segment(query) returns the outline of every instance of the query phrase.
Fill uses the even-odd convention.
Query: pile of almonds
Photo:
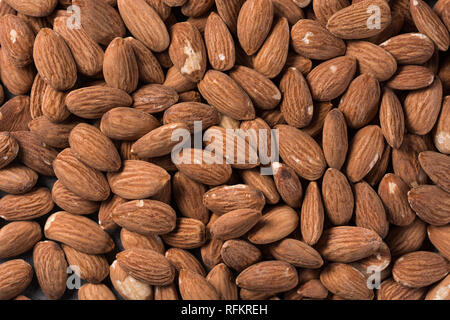
[[[433,7],[420,0],[12,0],[0,0],[0,72],[2,84],[14,96],[0,107],[0,246],[0,299],[28,299],[22,295],[34,277],[48,299],[60,299],[68,289],[68,265],[83,280],[78,299],[245,299],[382,299],[450,299],[450,109],[449,0],[438,0]],[[213,131],[226,134],[226,129],[277,129],[280,160],[270,164],[274,176],[261,174],[262,162],[236,163],[225,147],[215,154],[232,161],[206,164],[202,159],[209,151],[192,148],[182,152],[194,159],[192,163],[172,163],[173,133],[179,128],[195,134],[194,121],[201,121],[205,137]],[[256,152],[259,144],[237,134],[230,139],[243,140],[246,147]],[[42,184],[56,175],[52,189]],[[21,258],[32,250],[31,265]],[[8,96],[0,85],[2,102]]]

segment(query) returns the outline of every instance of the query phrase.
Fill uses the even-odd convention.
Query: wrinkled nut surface
[[[392,0],[6,0],[0,2],[0,300],[42,298],[29,285],[33,277],[47,299],[112,300],[238,300],[266,299],[305,300],[450,300],[449,280],[450,238],[450,1]],[[73,291],[73,276],[84,280]]]

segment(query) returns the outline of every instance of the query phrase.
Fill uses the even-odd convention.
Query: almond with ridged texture
[[[205,28],[205,32],[204,37],[210,63],[215,70],[224,71],[231,69],[235,63],[235,45],[231,34],[221,17],[213,11],[208,18]]]
[[[304,14],[302,9],[292,1],[290,0],[272,0],[272,4],[273,2],[275,16],[282,17],[286,18],[288,21],[290,25],[294,25],[299,20],[304,18]],[[309,1],[311,0],[307,0],[305,1]]]
[[[135,38],[141,41],[153,51],[158,52],[164,51],[169,45],[170,40],[168,31],[164,23],[156,11],[144,0],[118,0],[118,6],[120,14],[127,27]]]
[[[418,158],[421,166],[433,182],[447,192],[450,193],[450,158],[449,156],[432,151],[426,151],[420,153]]]
[[[198,102],[181,102],[171,107],[165,111],[163,118],[163,124],[179,123],[183,123],[187,125],[191,133],[198,129],[195,127],[195,121],[201,121],[201,126],[202,130],[206,129],[212,126],[219,124],[220,119],[218,111],[214,108],[206,104]]]
[[[375,186],[379,183],[383,176],[387,171],[388,166],[390,163],[391,157],[391,147],[387,144],[385,144],[385,147],[381,156],[381,158],[374,167],[365,178],[365,179],[370,185]]]
[[[422,300],[425,293],[425,288],[410,288],[402,285],[395,281],[391,278],[383,281],[378,291],[377,300]]]
[[[356,60],[353,58],[345,56],[332,59],[322,63],[317,66],[308,74],[307,78],[311,91],[313,99],[319,101],[328,101],[336,98],[342,94],[347,88],[354,76],[356,69]]]
[[[406,253],[418,250],[422,245],[426,237],[426,229],[427,225],[418,218],[416,218],[414,222],[404,227],[392,227],[386,241],[390,249],[392,256],[397,256],[402,255]]]
[[[72,150],[69,148],[62,151],[56,158],[53,163],[55,174],[64,186],[79,196],[87,200],[96,201],[106,200],[109,196],[110,192],[110,188],[105,177],[101,172],[86,165],[77,158]]]
[[[101,254],[109,252],[114,248],[114,242],[106,232],[96,223],[89,218],[61,211],[53,214],[48,217],[44,229],[45,236],[49,239],[60,242],[84,253],[91,254]]]
[[[379,117],[380,123],[381,128],[384,136],[388,144],[392,147],[397,149],[402,145],[405,129],[405,118],[402,105],[397,96],[392,90],[388,88],[384,88],[384,89],[381,101]]]
[[[416,65],[405,65],[398,68],[397,72],[386,84],[386,86],[392,89],[399,90],[415,90],[425,88],[431,85],[435,79],[433,72],[429,69],[425,67]]]
[[[131,45],[122,38],[115,38],[108,46],[105,52],[103,67],[103,74],[106,82],[110,87],[120,89],[128,93],[135,91],[137,87],[139,79],[139,71],[135,54]]]
[[[69,246],[63,244],[62,247],[68,263],[71,266],[75,266],[79,267],[75,270],[73,270],[75,274],[82,279],[91,283],[99,283],[103,281],[109,274],[109,265],[106,259],[103,255],[93,255],[84,253],[73,248]]]
[[[134,99],[133,107],[140,110],[147,112],[151,114],[161,112],[167,109],[178,102],[179,96],[177,92],[169,86],[156,84],[149,84],[151,85],[146,85],[140,88],[133,93],[133,101]]]
[[[450,298],[450,292],[449,288],[450,280],[450,276],[447,276],[441,281],[430,289],[427,293],[425,297],[425,300],[449,300]]]
[[[362,39],[374,36],[380,33],[390,25],[391,21],[391,11],[388,3],[383,0],[365,0],[356,2],[351,5],[336,12],[328,20],[326,26],[329,31],[338,37],[345,39]],[[376,11],[376,20],[373,16]]]
[[[66,290],[67,272],[68,265],[63,251],[57,243],[52,241],[42,241],[35,245],[33,252],[33,261],[37,279],[42,290],[49,299],[56,300],[60,299]]]
[[[237,83],[248,95],[252,100],[256,107],[261,109],[268,110],[275,108],[281,102],[281,95],[280,91],[274,83],[264,75],[253,69],[243,66],[236,66],[230,73],[230,75]]]
[[[403,143],[399,149],[394,149],[392,153],[392,162],[394,173],[400,177],[410,187],[416,187],[427,182],[427,176],[421,167],[418,158],[419,153],[429,149],[426,142],[423,137],[416,135],[406,134]]]
[[[163,84],[168,87],[172,88],[174,90],[179,93],[182,93],[186,91],[192,90],[196,88],[196,83],[191,81],[182,75],[178,69],[174,66],[172,66],[167,70],[165,82]]]
[[[199,81],[198,88],[203,97],[207,100],[209,104],[213,106],[220,112],[237,120],[251,120],[255,118],[255,112],[253,104],[249,97],[241,87],[230,77],[220,71],[210,70],[206,74],[202,81]]]
[[[280,196],[278,192],[275,184],[273,178],[267,175],[262,174],[260,169],[248,169],[250,170],[245,170],[241,172],[241,176],[244,182],[245,183],[261,191],[264,195],[267,203],[272,205],[277,204],[280,200]]]
[[[297,293],[301,296],[306,298],[319,299],[325,299],[328,295],[328,291],[318,279],[312,279],[302,285],[297,291]]]
[[[306,243],[312,246],[316,244],[319,240],[321,236],[323,231],[324,219],[324,208],[319,188],[316,182],[310,182],[306,190],[304,198],[301,209],[301,213],[300,228],[303,239]]]
[[[408,33],[395,36],[380,44],[380,46],[393,55],[399,64],[421,64],[427,62],[432,56],[434,52],[434,44],[427,36],[421,33]]]
[[[315,0],[312,4],[314,14],[319,22],[324,26],[326,26],[328,20],[333,14],[342,9],[346,7],[350,6],[351,2],[347,0]],[[294,0],[295,2],[300,0]]]
[[[380,86],[377,80],[370,74],[362,74],[353,80],[350,84],[346,92],[343,96],[339,104],[339,110],[341,110],[345,117],[349,127],[358,129],[370,123],[377,113],[380,99]]]
[[[358,66],[361,73],[370,73],[379,81],[385,81],[391,78],[397,70],[397,63],[395,58],[387,51],[381,47],[366,41],[352,41],[348,43],[347,48],[346,55],[355,58],[357,61]]]
[[[104,113],[116,107],[126,107],[131,106],[133,100],[126,92],[120,89],[112,88],[105,86],[91,86],[71,91],[66,97],[66,105],[70,112],[82,118],[91,119],[96,119],[101,118]]]
[[[27,193],[18,195],[11,195],[13,194],[6,195],[0,199],[0,217],[7,221],[26,220],[31,220],[43,216],[52,210],[54,206],[51,196],[50,191],[44,187],[35,188]]]
[[[210,230],[211,236],[224,240],[232,239],[241,237],[249,231],[258,221],[261,217],[261,212],[255,210],[249,209],[239,209],[227,213],[221,216],[210,226]]]
[[[281,18],[274,24],[275,25],[260,49],[254,57],[253,61],[253,65],[255,69],[264,75],[269,78],[275,78],[282,70],[286,62],[289,50],[289,25],[286,18]]]
[[[169,233],[175,228],[176,222],[176,213],[170,206],[162,202],[153,200],[134,200],[119,205],[114,208],[112,215],[114,222],[130,231],[145,235],[157,234],[156,235]]]
[[[410,9],[412,18],[418,30],[422,33],[428,36],[436,45],[441,51],[447,51],[450,42],[449,33],[443,22],[439,18],[437,14],[424,2],[421,0],[410,0]]]
[[[233,34],[236,34],[237,30],[237,23],[240,10],[245,0],[216,0],[215,2],[218,13]]]
[[[70,113],[65,104],[65,98],[67,94],[64,92],[55,90],[51,86],[47,86],[44,93],[41,109],[44,116],[48,118],[49,120],[57,123],[65,121],[70,115]]]
[[[314,20],[305,19],[301,19],[292,27],[291,35],[293,48],[298,54],[310,59],[321,60],[326,60],[334,58],[338,56],[344,55],[346,48],[344,41],[334,36],[318,22]]]
[[[347,126],[344,115],[340,110],[336,108],[328,112],[324,120],[323,127],[322,142],[322,146],[325,158],[329,167],[339,170],[341,169],[346,159],[348,148],[348,141]]]
[[[151,285],[156,285],[160,286],[167,285],[173,282],[175,274],[175,270],[168,260],[163,255],[152,250],[138,249],[130,249],[120,252],[117,256],[117,261],[122,269],[130,276],[138,280]]]
[[[157,128],[160,124],[158,120],[151,115],[143,111],[134,108],[122,107],[118,107],[106,112],[102,117],[100,125],[100,130],[109,138],[117,140],[135,140],[140,138],[149,132]]]
[[[26,166],[19,164],[12,164],[4,168],[0,169],[0,190],[7,193],[12,194],[22,194],[27,192],[31,190],[35,185],[38,179],[38,174],[31,169]]]
[[[8,101],[0,107],[0,130],[5,132],[2,134],[6,134],[6,130],[7,131],[11,132],[7,135],[2,138],[3,143],[8,144],[8,139],[15,139],[11,136],[14,135],[16,131],[27,131],[28,124],[32,119],[29,107],[30,103],[30,99],[26,96],[16,96]],[[2,159],[6,162],[8,162],[8,159]],[[15,152],[8,156],[10,158]],[[13,160],[13,158],[9,160]]]
[[[67,189],[58,179],[53,186],[52,191],[52,197],[54,202],[61,208],[66,211],[70,213],[84,215],[93,213],[99,210],[100,204],[99,202],[92,201],[86,200]]]
[[[261,260],[262,254],[260,250],[255,246],[248,242],[243,240],[236,239],[234,240],[229,240],[225,242],[219,251],[224,263],[231,268],[239,272],[240,272],[248,267]]]
[[[280,109],[286,122],[290,125],[297,128],[303,128],[311,123],[314,112],[314,107],[312,97],[307,82],[301,73],[296,68],[289,68],[284,74],[280,83],[280,89],[283,94],[283,98]]]
[[[27,15],[35,17],[43,17],[47,16],[52,13],[58,3],[58,0],[6,0],[6,3],[12,8],[18,12]]]
[[[14,95],[23,95],[28,93],[32,87],[33,82],[36,74],[35,70],[32,64],[21,68],[17,67],[13,64],[10,61],[6,55],[3,47],[0,51],[0,68],[1,66],[0,74],[3,85]]]
[[[339,226],[324,231],[323,235],[318,244],[317,249],[324,259],[335,262],[346,263],[352,262],[366,258],[375,253],[380,247],[382,243],[382,239],[374,231],[361,227],[343,226]]]
[[[357,182],[365,177],[373,168],[380,159],[384,149],[384,139],[380,128],[374,125],[370,125],[363,128],[358,131],[353,138],[352,143],[351,141],[347,161],[346,172],[347,176],[351,182]]]
[[[372,300],[374,295],[373,291],[367,287],[366,278],[362,273],[355,268],[349,265],[340,263],[331,263],[320,273],[320,281],[328,290],[342,298],[352,300]]]
[[[153,250],[162,254],[165,252],[164,244],[161,239],[158,235],[149,235],[145,236],[128,230],[122,227],[120,234],[120,239],[125,250],[134,248],[141,249],[146,249]]]
[[[108,173],[108,181],[111,187],[112,192],[126,199],[144,199],[155,195],[161,190],[170,179],[170,175],[162,168],[154,164],[139,160],[129,160],[124,161],[122,169],[115,173]]]
[[[206,150],[194,149],[183,149],[180,154],[175,154],[175,163],[179,171],[183,173],[192,179],[200,183],[208,185],[215,186],[223,184],[230,179],[232,172],[231,166],[225,162],[221,155],[215,155]]]
[[[29,130],[37,135],[38,135],[42,142],[49,146],[62,149],[63,148],[69,147],[69,138],[70,132],[75,126],[79,124],[79,121],[72,118],[70,118],[63,122],[57,123],[53,122],[45,116],[41,116],[37,118],[28,123]]]
[[[110,267],[110,275],[111,281],[114,287],[121,297],[126,300],[153,300],[153,290],[152,286],[136,279],[126,273],[115,260]]]
[[[271,260],[273,261],[266,261],[255,264],[249,267],[240,273],[236,279],[236,284],[241,288],[249,290],[261,292],[261,291],[268,292],[282,292],[287,291],[295,287],[298,283],[298,277],[296,269],[289,263],[282,261]]]
[[[59,17],[54,20],[53,24],[54,30],[64,38],[71,51],[79,72],[84,75],[92,77],[101,73],[103,64],[104,54],[103,50],[94,40],[90,38],[86,31],[82,27],[78,29],[69,27],[70,25],[67,17]]]
[[[133,49],[137,61],[139,72],[139,79],[144,83],[152,83],[163,84],[165,76],[163,72],[162,68],[158,60],[150,50],[140,41],[131,37],[125,38],[125,42],[129,43]]]
[[[177,289],[174,283],[171,284],[166,286],[155,286],[154,289],[154,300],[178,300],[179,298]]]
[[[37,74],[32,85],[30,95],[30,112],[33,119],[40,117],[42,114],[41,106],[42,106],[43,95],[47,86],[47,85],[43,79],[41,78],[39,74]]]
[[[47,176],[55,176],[52,166],[52,163],[58,154],[57,150],[48,146],[42,142],[38,135],[32,132],[24,131],[17,131],[10,134],[19,142],[19,147],[18,160],[38,173]]]
[[[311,269],[315,269],[319,268],[323,265],[323,261],[319,253],[315,249],[311,247],[307,244],[301,241],[293,239],[286,238],[279,242],[270,246],[269,251],[272,256],[278,260],[284,261],[289,263],[296,267]]]
[[[82,285],[78,291],[78,300],[97,300],[95,301],[102,300],[104,301],[109,300],[116,300],[116,299],[113,293],[106,285],[102,284],[97,284],[87,283],[83,285]]]
[[[202,15],[208,11],[213,5],[214,4],[214,0],[189,0],[182,6],[181,11],[185,16],[192,17],[198,17]]]
[[[292,208],[285,205],[280,205],[273,208],[266,212],[256,225],[252,228],[248,234],[248,240],[254,244],[268,244],[273,243],[286,237],[298,227],[299,221],[299,216]]]
[[[19,145],[15,138],[11,136],[8,132],[0,132],[0,168],[4,168],[5,167],[15,159],[18,154],[19,150]]]
[[[162,236],[164,242],[170,246],[183,249],[192,249],[201,247],[206,241],[206,232],[205,225],[200,221],[195,219],[187,218],[178,218],[175,229],[171,232]]]
[[[247,208],[261,211],[265,204],[265,198],[262,192],[250,186],[242,184],[239,185],[221,186],[208,190],[203,196],[203,203],[207,208],[217,214],[223,214],[234,210]]]
[[[408,185],[398,176],[394,174],[388,173],[382,179],[378,187],[378,194],[383,202],[387,212],[389,222],[398,226],[408,226],[415,220],[415,214],[410,207],[407,194],[409,190]]]
[[[165,256],[171,263],[174,266],[178,273],[183,269],[188,270],[194,273],[196,273],[202,276],[206,276],[206,273],[202,265],[193,254],[186,250],[181,249],[177,248],[171,248],[165,252]]]
[[[357,226],[375,231],[383,239],[388,233],[389,227],[389,223],[387,219],[385,210],[383,203],[378,195],[369,184],[363,181],[354,185],[355,209],[355,221]]]
[[[394,280],[404,286],[412,288],[419,288],[428,286],[444,278],[448,273],[448,263],[445,258],[434,252],[422,251],[416,251],[404,255],[397,260],[394,265],[392,271]]]
[[[274,127],[279,130],[279,142],[280,154],[285,163],[294,169],[297,174],[301,177],[308,180],[318,180],[323,174],[326,167],[326,162],[322,150],[315,140],[310,136],[302,131],[287,125],[279,125]]]
[[[442,255],[446,258],[448,259],[450,256],[450,227],[449,225],[445,225],[443,226],[438,226],[440,227],[432,226],[428,226],[428,237],[431,242],[434,246],[440,253]]]
[[[436,130],[433,137],[434,139],[434,143],[437,149],[441,152],[446,154],[450,154],[450,97],[446,96],[444,99],[440,116],[437,122]]]
[[[36,222],[22,221],[17,222],[12,222],[6,225],[0,229],[0,258],[5,259],[15,257],[30,250],[37,242],[41,239],[42,235],[40,226]]]
[[[429,224],[437,226],[448,224],[450,221],[450,193],[447,193],[437,186],[433,185],[422,185],[411,189],[408,193],[408,200],[411,207],[421,219]]]
[[[272,163],[273,177],[277,190],[284,202],[290,206],[297,209],[300,205],[303,194],[303,189],[300,180],[294,170],[288,166],[284,164],[277,162]]]
[[[188,270],[184,269],[180,271],[180,273],[178,282],[181,296],[185,300],[218,300],[220,299],[219,295],[215,289],[203,276]]]
[[[31,63],[33,60],[32,56],[33,52],[33,45],[35,38],[34,33],[25,21],[19,17],[10,14],[3,16],[0,20],[1,31],[0,34],[0,42],[4,51],[4,53],[13,64],[18,67],[23,67]]]
[[[194,82],[200,81],[205,73],[206,69],[207,57],[205,45],[202,36],[196,27],[187,22],[182,22],[174,25],[171,29],[171,43],[169,47],[169,55],[176,68],[180,71],[181,75]]]
[[[329,168],[325,173],[322,183],[322,195],[327,215],[332,224],[337,225],[346,225],[352,217],[354,208],[354,195],[351,187],[345,175],[337,169]]]
[[[409,132],[419,135],[425,135],[431,131],[435,125],[440,113],[441,108],[443,91],[442,84],[439,78],[435,78],[433,84],[426,88],[408,93],[404,102],[405,124]]]
[[[68,46],[62,37],[54,31],[48,28],[44,28],[37,34],[33,51],[34,62],[39,73],[46,83],[51,86],[56,90],[64,91],[73,87],[77,79],[77,68],[71,52]]]
[[[28,263],[21,259],[17,259],[13,260],[10,260],[1,264],[0,265],[0,300],[7,300],[12,299],[17,296],[25,290],[31,282],[33,275],[33,269]]]
[[[243,4],[240,10],[237,23],[237,35],[241,46],[248,55],[251,55],[257,52],[264,42],[270,30],[273,21],[274,11],[272,2],[268,0],[250,0]]]
[[[225,264],[221,263],[213,268],[207,275],[206,279],[216,290],[222,300],[238,300],[238,295],[237,288],[233,274],[229,268]]]
[[[163,0],[145,0],[150,6],[154,8],[154,9],[158,14],[161,18],[162,20],[166,21],[169,17],[171,13],[171,8],[166,4],[165,4]]]

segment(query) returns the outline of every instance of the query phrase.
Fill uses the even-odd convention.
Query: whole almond
[[[181,297],[185,300],[220,300],[219,295],[213,286],[202,276],[194,272],[184,269],[180,271],[179,280],[179,286]]]
[[[257,247],[246,241],[237,239],[235,240],[229,240],[224,243],[220,251],[220,255],[226,265],[235,270],[239,272],[254,264],[259,261],[262,257],[262,253]]]
[[[33,277],[33,269],[28,263],[21,259],[14,260],[10,260],[1,264],[0,265],[0,300],[8,300],[13,298],[19,295],[23,290],[27,288],[31,281]]]
[[[402,285],[390,278],[382,282],[377,295],[377,300],[421,300],[425,293],[425,288],[412,288],[406,287]]]
[[[29,108],[30,102],[29,98],[26,96],[16,96],[8,101],[0,107],[0,110],[2,117],[0,120],[0,130],[5,131],[18,131],[27,130],[28,123],[32,120]]]
[[[320,255],[316,250],[305,243],[294,239],[287,238],[275,244],[274,244],[269,247],[269,251],[272,255],[272,256],[278,260],[285,261],[291,264],[296,267],[312,269],[320,268],[323,264],[323,261]]]
[[[315,15],[320,23],[324,26],[326,26],[328,20],[333,14],[342,9],[349,6],[351,2],[347,0],[318,0],[313,2],[313,10]],[[295,3],[302,0],[294,0]]]
[[[14,138],[7,132],[0,132],[0,168],[4,168],[5,167],[15,159],[19,151],[19,147],[18,143],[15,138]]]
[[[327,216],[334,225],[346,225],[352,217],[354,208],[354,195],[346,176],[341,172],[335,169],[331,168],[325,172],[322,183],[322,194]]]
[[[393,55],[399,64],[421,64],[426,62],[430,59],[434,52],[434,45],[432,41],[426,35],[419,33],[410,33],[406,34],[402,34],[391,38],[384,42],[379,45]]]
[[[139,72],[139,76],[140,80],[144,83],[155,83],[162,84],[164,81],[164,74],[161,66],[158,60],[150,50],[140,41],[131,37],[125,38],[125,42],[129,43],[133,49],[137,61]]]
[[[219,15],[213,12],[209,16],[205,28],[205,43],[208,53],[209,61],[214,69],[221,71],[229,70],[235,65],[235,45],[232,36],[225,23]]]
[[[152,114],[164,111],[179,101],[179,96],[177,92],[169,86],[156,84],[149,84],[151,85],[146,85],[138,89],[133,95],[134,105],[133,103],[134,108],[138,109],[145,112]]]
[[[198,274],[202,276],[206,276],[206,273],[202,265],[193,254],[192,255],[189,251],[177,248],[171,248],[165,252],[165,257],[168,259],[178,272],[184,269]]]
[[[54,9],[59,2],[56,0],[39,0],[35,1],[27,0],[19,1],[21,0],[6,0],[7,4],[17,11],[24,14],[36,17],[43,17],[49,15]]]
[[[214,267],[207,275],[206,279],[216,290],[222,300],[237,300],[238,298],[237,286],[236,286],[233,274],[229,268],[225,264],[221,263]]]
[[[322,235],[324,222],[324,208],[319,188],[316,182],[310,182],[306,190],[304,200],[302,204],[301,211],[301,215],[300,228],[303,239],[307,244],[312,245],[316,244]]]
[[[278,162],[272,163],[272,167],[274,174],[274,181],[278,192],[283,200],[291,207],[296,208],[300,206],[302,195],[303,197],[303,190],[302,185],[298,177],[293,169],[286,165]]]
[[[399,148],[402,144],[404,135],[405,127],[405,118],[402,106],[397,96],[392,90],[388,88],[384,88],[384,91],[382,97],[379,116],[381,129],[386,140],[389,145],[394,148]]]
[[[219,217],[210,227],[210,232],[212,236],[224,240],[238,238],[248,232],[258,221],[261,217],[261,213],[258,211],[250,209],[238,209],[225,214]]]
[[[87,281],[91,283],[100,283],[108,276],[109,272],[109,265],[106,259],[103,255],[92,255],[84,253],[73,248],[67,245],[62,244],[62,247],[68,263],[73,269],[74,273],[78,275],[82,279]]]
[[[448,118],[449,120],[450,106],[450,99],[448,95],[444,99],[440,116],[437,123],[436,130],[434,136],[434,143],[436,147],[439,151],[443,153],[450,154],[450,143],[447,141],[450,141],[447,137],[449,136],[450,128]]]
[[[65,104],[65,100],[66,94],[65,92],[55,90],[51,86],[47,86],[45,90],[41,108],[43,115],[49,119],[54,122],[62,122],[66,120],[70,115],[70,113],[67,108]]]
[[[137,233],[128,230],[122,227],[120,234],[120,238],[123,246],[126,250],[135,248],[140,249],[148,249],[153,250],[162,254],[165,252],[164,244],[159,236],[154,234],[146,235],[141,235]]]
[[[24,67],[32,62],[32,58],[34,38],[34,34],[32,30],[24,20],[19,17],[10,14],[2,17],[0,21],[2,32],[0,32],[0,42],[5,54],[12,63],[18,67]]]
[[[0,169],[0,190],[7,193],[12,194],[21,194],[26,193],[32,189],[36,184],[38,177],[37,173],[31,169],[23,165],[19,164],[12,164],[4,168]]]
[[[444,155],[437,152],[431,151],[420,152],[418,159],[422,168],[427,174],[433,182],[447,192],[450,192],[450,179],[449,175],[450,165],[450,160],[449,156]]]
[[[75,249],[88,254],[102,254],[111,251],[114,247],[114,242],[110,237],[98,224],[86,217],[71,214],[62,211],[52,214],[47,220],[44,229],[45,236],[49,239],[57,241],[70,246]]]
[[[242,6],[245,0],[217,0],[216,5],[218,13],[233,34],[236,34],[237,28],[237,22],[239,13]]]
[[[31,220],[42,216],[50,212],[54,206],[51,196],[50,191],[44,187],[35,188],[27,193],[18,195],[6,195],[0,199],[0,216],[5,220],[11,221],[20,220]]]
[[[71,118],[66,121],[58,123],[53,122],[45,116],[40,116],[28,123],[29,130],[39,136],[40,139],[47,145],[56,148],[64,148],[69,147],[69,136],[70,132],[79,122]]]
[[[0,76],[3,84],[9,91],[15,95],[23,95],[28,93],[32,87],[33,82],[36,74],[35,70],[32,64],[24,67],[16,67],[7,57],[3,48],[0,51]]]
[[[162,236],[164,242],[171,246],[178,248],[185,249],[191,249],[200,247],[204,244],[206,240],[205,225],[200,221],[195,219],[187,218],[178,218],[175,229],[171,232]]]
[[[61,208],[69,213],[85,215],[97,212],[100,206],[100,203],[93,201],[86,200],[67,189],[58,179],[53,186],[52,191],[52,197],[54,202]]]
[[[340,110],[336,108],[327,113],[323,125],[322,146],[325,158],[329,167],[339,170],[341,169],[346,159],[348,148],[348,139],[347,126],[344,115]]]
[[[32,248],[42,237],[41,228],[36,222],[21,221],[19,222],[12,222],[6,225],[0,229],[0,258],[3,259],[14,257],[26,252]]]
[[[408,193],[408,200],[411,207],[422,220],[432,225],[441,226],[439,225],[444,225],[450,222],[449,207],[448,203],[450,202],[450,194],[446,192],[434,185],[423,185],[411,189]]]
[[[167,285],[173,282],[175,274],[174,269],[168,260],[163,255],[152,250],[138,249],[130,249],[120,252],[117,256],[117,260],[120,266],[127,274],[140,281],[153,285]]]
[[[425,88],[431,85],[434,81],[435,77],[431,70],[427,68],[422,66],[412,65],[399,66],[396,74],[386,83],[387,87],[397,90],[415,90]]]
[[[428,226],[428,237],[434,246],[447,260],[450,255],[450,246],[449,227],[447,224],[446,226],[442,226],[438,227],[434,226]]]
[[[386,240],[386,241],[390,249],[392,256],[398,256],[410,252],[418,250],[422,245],[426,237],[426,224],[419,219],[417,217],[414,222],[404,227],[392,227]]]
[[[191,17],[197,17],[208,11],[214,3],[214,0],[189,0],[182,6],[181,10],[183,14],[183,15]]]

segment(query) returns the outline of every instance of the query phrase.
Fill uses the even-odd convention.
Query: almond
[[[218,13],[233,34],[236,34],[237,28],[237,22],[239,13],[242,6],[245,0],[216,0],[216,6]]]
[[[15,138],[12,137],[9,133],[5,132],[0,132],[0,168],[4,168],[5,167],[15,159],[19,151],[19,147],[18,143]]]
[[[450,198],[450,194],[444,191],[438,187],[433,185],[423,185],[411,189],[408,193],[408,200],[411,207],[422,220],[432,225],[441,226],[439,225],[444,225],[450,222],[449,206]]]
[[[0,112],[1,116],[0,121],[0,130],[5,131],[27,131],[28,123],[32,120],[29,108],[30,102],[29,98],[26,96],[17,96],[8,101],[0,107]]]
[[[261,251],[255,246],[246,241],[242,240],[229,240],[224,243],[220,250],[220,254],[225,264],[236,271],[240,272],[259,261],[262,257]]]
[[[69,147],[69,138],[70,132],[77,124],[78,126],[79,121],[70,118],[66,121],[58,123],[53,122],[45,116],[40,116],[28,123],[29,130],[37,135],[42,141],[42,142],[51,147],[58,148],[64,148]]]
[[[61,208],[66,211],[70,213],[83,215],[90,214],[95,212],[99,210],[100,205],[98,202],[86,200],[67,189],[58,179],[53,186],[52,191],[52,197],[54,202]]]
[[[15,95],[23,95],[28,93],[32,87],[33,81],[35,77],[36,73],[34,68],[32,64],[24,67],[17,67],[13,64],[10,61],[7,57],[3,48],[0,51],[0,76],[3,84],[9,91]]]
[[[325,158],[329,167],[339,170],[341,169],[346,159],[348,148],[348,139],[347,126],[344,115],[340,110],[336,108],[327,113],[323,123],[322,146]]]
[[[32,30],[24,20],[19,17],[10,14],[3,16],[0,20],[0,24],[2,31],[0,34],[0,42],[4,51],[4,53],[13,64],[18,67],[24,67],[32,62],[33,46],[35,38]]]
[[[13,222],[6,225],[0,229],[0,258],[3,259],[14,257],[26,252],[32,248],[42,237],[41,228],[36,222],[21,221],[19,222]]]
[[[421,300],[425,293],[425,288],[412,288],[406,287],[402,285],[390,278],[382,282],[377,295],[377,300]]]
[[[300,206],[302,195],[303,197],[303,190],[302,185],[298,177],[293,169],[286,165],[282,164],[278,162],[272,163],[272,167],[274,174],[274,181],[278,192],[283,200],[291,207],[296,208]]]
[[[106,285],[102,284],[95,284],[87,283],[80,287],[79,291],[78,292],[78,300],[117,300],[112,292]]]
[[[420,152],[418,159],[422,168],[427,174],[433,182],[447,192],[450,192],[450,179],[449,175],[450,171],[450,160],[449,156],[444,155],[437,152],[430,151]]]
[[[421,64],[427,62],[432,56],[434,52],[434,44],[426,35],[419,33],[409,33],[405,34],[402,34],[391,38],[379,45],[393,55],[399,64]]]
[[[204,268],[194,255],[193,255],[188,251],[181,249],[175,248],[171,248],[165,252],[165,256],[171,263],[175,268],[177,272],[181,272],[181,270],[188,270],[192,272],[196,273],[202,276],[206,275]]]
[[[110,275],[111,281],[114,287],[121,297],[127,300],[151,300],[153,297],[153,290],[152,286],[136,279],[126,273],[115,260],[110,267]]]
[[[179,285],[180,293],[184,301],[185,300],[219,300],[219,295],[213,286],[202,276],[189,270],[184,269],[180,271],[179,280]]]
[[[123,246],[125,250],[132,249],[147,249],[155,251],[164,254],[165,251],[164,244],[159,236],[154,234],[146,235],[141,235],[137,233],[128,230],[122,227],[120,234],[120,238]]]
[[[404,227],[392,227],[386,241],[388,245],[391,251],[392,256],[398,256],[410,252],[418,250],[422,245],[426,237],[426,224],[417,218],[414,222]]]
[[[70,214],[66,212],[58,212],[51,215],[47,220],[44,229],[45,236],[49,239],[61,242],[75,249],[88,254],[102,254],[111,251],[114,247],[114,242],[106,232],[102,230],[98,224],[88,218],[82,216]]]
[[[434,226],[428,226],[428,237],[434,246],[444,257],[448,259],[450,256],[450,246],[449,227],[447,224],[446,226],[442,226],[438,227]]]
[[[289,239],[287,238],[269,247],[269,251],[272,255],[272,256],[278,260],[285,261],[291,264],[296,267],[308,268],[314,269],[319,268],[323,265],[323,261],[319,253],[314,249],[305,243],[294,239]]]
[[[207,275],[206,279],[216,290],[222,300],[237,300],[238,296],[237,287],[235,283],[233,274],[229,268],[225,264],[221,263],[214,267]]]
[[[50,212],[54,206],[50,192],[47,188],[43,187],[39,188],[36,188],[27,193],[19,195],[6,195],[0,199],[0,216],[4,219],[9,221],[20,220],[31,220],[42,216]]]
[[[449,298],[449,293],[448,286],[450,277],[448,276],[444,278],[444,279],[429,290],[428,291],[426,295],[425,300],[444,300]]]
[[[448,119],[449,119],[450,104],[450,100],[449,96],[445,96],[444,100],[441,113],[439,118],[437,122],[437,125],[434,137],[434,143],[436,147],[439,151],[443,153],[450,154],[450,145],[448,135],[449,137],[450,128]]]
[[[224,240],[238,238],[247,233],[258,221],[261,217],[261,213],[258,211],[250,209],[239,209],[227,213],[219,217],[210,227],[210,232],[212,236]]]
[[[431,70],[427,68],[422,66],[412,65],[408,65],[404,66],[400,66],[397,71],[397,73],[385,84],[390,88],[397,90],[415,90],[423,88],[430,86],[433,82],[435,77]]]
[[[17,11],[24,14],[35,17],[41,17],[48,16],[55,8],[58,3],[58,0],[36,0],[38,1],[26,0],[21,1],[19,0],[6,0],[7,4]]]
[[[324,26],[326,25],[328,20],[333,14],[342,9],[349,6],[351,2],[347,0],[317,0],[313,2],[313,10],[315,15],[320,23]],[[294,0],[295,3],[302,0]]]
[[[36,185],[38,178],[38,174],[31,169],[23,165],[17,164],[12,164],[4,168],[0,169],[0,190],[7,193],[12,194],[21,194],[26,193],[32,189]]]
[[[310,245],[315,245],[321,237],[323,231],[324,219],[324,209],[320,192],[317,182],[310,182],[306,190],[304,200],[302,204],[301,211],[301,219],[300,224],[301,234],[305,242]]]
[[[388,88],[384,88],[384,91],[382,97],[379,116],[380,124],[383,134],[388,144],[392,147],[398,149],[402,144],[404,135],[405,127],[405,118],[402,106],[397,96],[392,90]]]
[[[23,290],[27,288],[31,281],[33,277],[33,268],[27,263],[21,259],[14,260],[10,260],[1,264],[0,265],[0,300],[8,300],[13,298],[19,295]]]
[[[108,276],[109,272],[109,265],[106,259],[103,255],[91,255],[77,250],[69,246],[63,244],[62,247],[68,263],[71,266],[76,266],[77,268],[73,270],[80,278],[87,281],[91,283],[100,283]]]
[[[214,69],[221,71],[225,71],[231,69],[235,63],[235,45],[232,36],[225,23],[219,15],[213,12],[209,16],[205,28],[205,42],[208,53],[209,61]]]
[[[200,247],[206,242],[205,225],[200,221],[195,219],[187,218],[178,218],[175,229],[169,233],[162,236],[164,242],[171,246],[178,248],[185,249],[191,249]]]
[[[330,168],[325,173],[322,183],[322,195],[327,215],[333,225],[346,225],[352,217],[355,203],[354,199],[354,195],[350,185],[345,175],[336,169]]]

